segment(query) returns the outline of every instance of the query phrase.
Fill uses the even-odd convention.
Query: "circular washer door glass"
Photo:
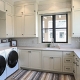
[[[0,55],[0,76],[4,73],[6,66],[6,61],[4,57]]]
[[[11,51],[8,56],[8,65],[10,68],[14,68],[16,65],[18,61],[18,53],[15,51]]]

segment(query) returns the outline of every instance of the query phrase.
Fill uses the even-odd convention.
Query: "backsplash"
[[[38,43],[38,38],[16,38],[12,40],[17,40],[17,46],[29,46],[42,47],[46,47],[47,45],[47,43]],[[71,43],[67,44],[69,43],[59,43],[60,47],[67,48],[78,48],[79,50],[80,46],[80,38],[71,38]],[[54,43],[55,46],[57,46],[57,43]]]

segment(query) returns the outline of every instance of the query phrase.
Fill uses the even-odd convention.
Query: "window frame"
[[[44,42],[43,39],[43,17],[46,16],[52,16],[52,20],[53,24],[52,22],[52,28],[44,28],[47,29],[52,29],[53,33],[54,43],[68,43],[68,14],[57,14],[55,15],[42,15],[41,18],[41,42],[44,43],[52,43],[50,42]],[[55,37],[56,33],[56,29],[66,29],[66,42],[56,42],[56,35]],[[66,28],[56,28],[56,15],[66,15]]]

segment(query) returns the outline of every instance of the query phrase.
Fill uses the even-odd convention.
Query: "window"
[[[41,16],[41,21],[42,29],[41,27],[42,38],[42,42],[45,43],[52,42],[52,41],[54,37],[54,42],[57,43],[67,43],[68,41],[68,18],[67,14],[63,14],[61,15],[53,15],[45,16]]]

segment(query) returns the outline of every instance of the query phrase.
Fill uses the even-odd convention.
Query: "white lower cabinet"
[[[19,50],[19,67],[29,68],[33,69],[37,69],[49,71],[61,72],[65,73],[69,73],[74,74],[75,78],[75,80],[80,80],[80,60],[76,54],[71,51],[57,51],[43,50],[42,51],[38,50]]]
[[[33,50],[19,50],[19,67],[30,68],[37,69],[41,69],[41,51]]]
[[[69,51],[65,52],[67,51],[63,52],[63,72],[73,73],[73,52]]]
[[[42,69],[44,70],[57,71],[61,72],[62,70],[62,52],[54,51],[42,51]]]
[[[19,50],[19,67],[23,67],[28,68],[29,64],[28,66],[29,62],[28,55],[28,51],[26,50]]]
[[[78,56],[74,54],[74,63],[73,61],[74,64],[73,69],[73,73],[75,77],[75,80],[80,80],[80,59],[77,57]]]
[[[31,50],[33,51],[28,51],[29,57],[29,68],[40,69],[41,69],[41,51]]]

